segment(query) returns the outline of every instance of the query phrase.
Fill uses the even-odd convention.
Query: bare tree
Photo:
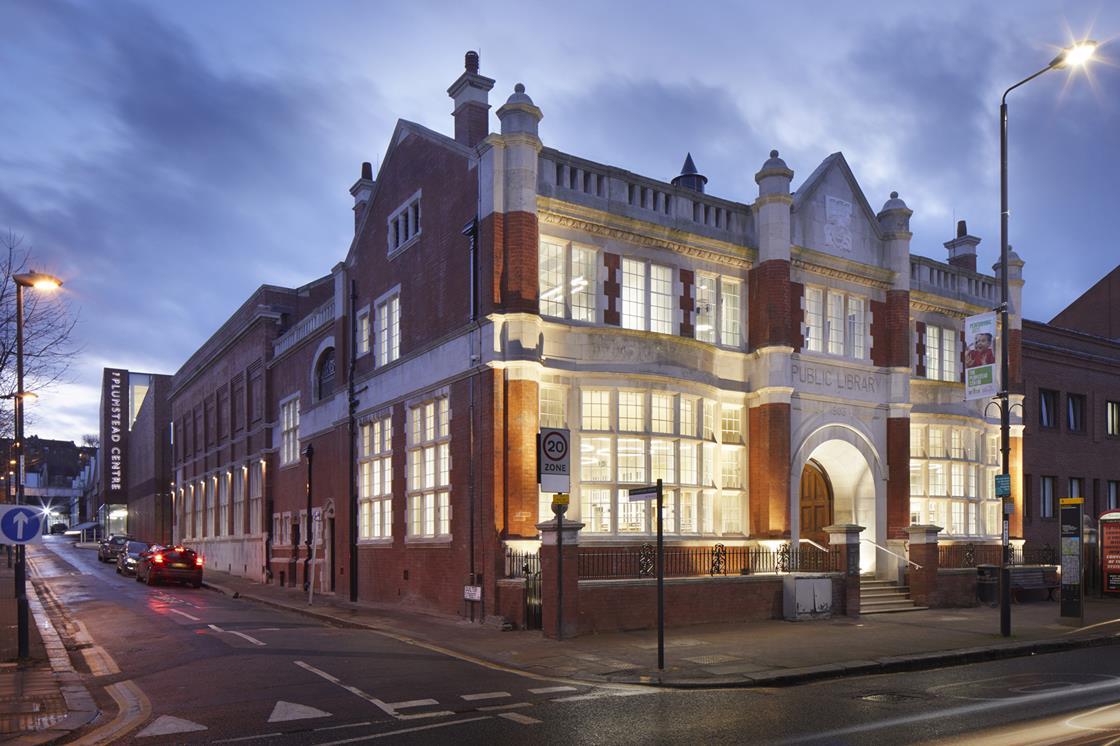
[[[77,310],[64,294],[55,292],[24,291],[24,387],[27,392],[40,393],[65,380],[73,360],[80,350],[74,339],[74,332],[78,317]],[[35,269],[32,248],[23,246],[23,238],[10,230],[0,235],[0,394],[9,397],[17,391],[17,343],[16,286],[12,276]],[[0,402],[0,435],[9,436],[14,432],[14,414],[9,400]],[[25,412],[25,428],[28,423]]]
[[[88,433],[81,436],[81,447],[98,448],[100,445],[100,439],[99,434],[93,433]]]

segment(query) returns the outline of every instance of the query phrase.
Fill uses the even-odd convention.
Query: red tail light
[[[152,561],[156,564],[164,564],[164,558],[162,553],[157,553],[152,557]]]
[[[196,559],[195,562],[196,566],[201,567],[203,566],[203,557],[200,555],[196,555]]]

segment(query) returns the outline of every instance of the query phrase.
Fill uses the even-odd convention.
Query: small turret
[[[695,165],[690,153],[688,153],[679,175],[673,179],[671,183],[679,188],[688,189],[701,193],[705,193],[705,186],[708,180],[706,176],[701,175],[698,171]]]

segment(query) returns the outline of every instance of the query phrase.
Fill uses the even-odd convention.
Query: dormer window
[[[421,235],[421,214],[420,203],[421,193],[420,189],[388,217],[388,252],[390,256],[405,249]]]

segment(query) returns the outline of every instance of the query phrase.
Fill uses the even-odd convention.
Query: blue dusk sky
[[[713,195],[749,203],[758,193],[752,177],[775,147],[795,172],[795,188],[828,154],[842,150],[875,210],[896,189],[914,211],[912,252],[943,260],[959,218],[980,238],[979,265],[988,272],[999,249],[998,103],[1003,89],[1046,65],[1063,45],[1088,36],[1103,43],[1097,63],[1085,72],[1052,71],[1010,95],[1012,244],[1026,262],[1025,316],[1046,321],[1120,262],[1115,236],[1120,151],[1120,2],[761,3],[596,2],[167,2],[7,0],[0,5],[0,223],[33,247],[36,267],[57,273],[82,316],[77,333],[82,349],[68,381],[30,406],[30,433],[71,440],[96,431],[100,372],[105,365],[170,374],[262,283],[297,286],[328,272],[346,254],[352,232],[350,188],[364,159],[378,163],[398,117],[451,134],[449,85],[462,71],[465,50],[481,50],[481,73],[497,80],[490,102],[497,108],[521,81],[544,114],[540,136],[551,147],[668,181],[690,150]]]

